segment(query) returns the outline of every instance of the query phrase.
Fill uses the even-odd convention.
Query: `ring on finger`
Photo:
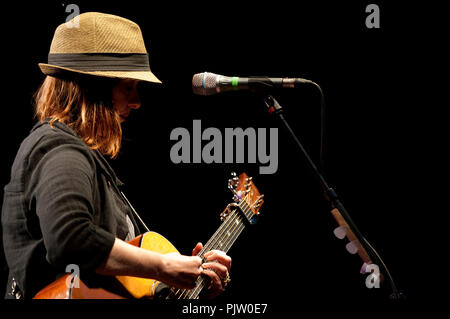
[[[225,279],[222,279],[223,282],[226,286],[231,280],[229,273],[230,272],[227,272],[226,277]]]

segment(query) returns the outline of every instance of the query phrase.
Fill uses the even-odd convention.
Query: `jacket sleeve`
[[[81,269],[94,270],[108,257],[114,243],[115,236],[93,223],[94,209],[94,181],[95,167],[92,158],[88,156],[82,146],[66,144],[57,147],[46,153],[39,162],[32,177],[33,193],[32,197],[39,220],[45,246],[47,251],[46,258],[49,263],[58,267],[65,267],[69,264],[77,264]]]

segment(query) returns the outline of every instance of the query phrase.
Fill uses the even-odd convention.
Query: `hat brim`
[[[70,73],[75,73],[102,77],[124,79],[132,79],[154,83],[162,83],[152,72],[148,71],[82,71],[54,65],[42,63],[38,63],[41,70],[45,75],[56,76],[70,75]]]

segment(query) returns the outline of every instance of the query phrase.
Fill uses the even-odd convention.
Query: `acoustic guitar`
[[[83,282],[79,276],[73,273],[68,273],[47,286],[35,295],[34,299],[123,299],[132,298],[197,299],[200,293],[207,283],[207,279],[202,276],[198,276],[194,289],[176,289],[156,280],[129,276],[95,276],[93,281],[90,277],[89,282]],[[243,173],[238,176],[232,172],[232,177],[228,182],[228,187],[233,193],[234,202],[229,204],[220,215],[222,222],[220,226],[198,254],[205,262],[204,253],[211,250],[216,249],[228,252],[247,224],[254,224],[260,212],[260,208],[264,201],[263,197],[253,183],[252,178]],[[148,250],[165,254],[179,251],[165,238],[156,232],[145,232],[127,243]]]

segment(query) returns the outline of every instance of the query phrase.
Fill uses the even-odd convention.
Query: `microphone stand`
[[[377,263],[383,267],[384,271],[388,278],[392,289],[392,294],[390,295],[390,299],[399,299],[404,297],[402,293],[399,292],[387,267],[380,256],[359,230],[342,203],[334,189],[330,187],[317,167],[312,160],[286,120],[283,114],[283,108],[272,95],[268,95],[263,99],[269,113],[277,115],[298,146],[314,176],[321,187],[325,198],[330,203],[331,207],[338,210],[353,232],[360,243]],[[322,100],[323,102],[323,96],[321,88]],[[320,88],[316,83],[315,85]]]

